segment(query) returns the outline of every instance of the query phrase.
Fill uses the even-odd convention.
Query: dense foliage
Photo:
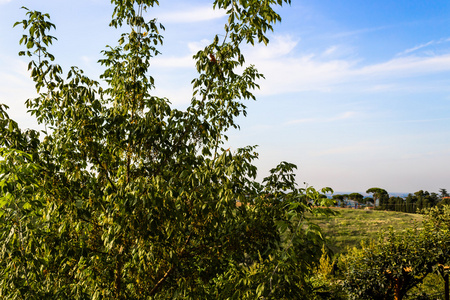
[[[312,291],[307,279],[320,255],[322,241],[317,227],[308,225],[304,212],[324,212],[311,206],[310,201],[328,201],[312,188],[302,189],[296,186],[293,172],[296,166],[284,162],[274,168],[262,184],[255,182],[256,169],[251,162],[258,157],[253,145],[233,151],[226,147],[226,131],[237,127],[236,117],[247,112],[243,100],[254,99],[252,92],[262,75],[252,66],[247,66],[240,47],[244,43],[268,43],[267,33],[280,18],[273,8],[290,0],[246,1],[215,0],[214,7],[226,10],[228,17],[224,33],[214,37],[211,43],[195,55],[198,78],[194,79],[191,105],[184,111],[173,108],[167,99],[153,96],[154,80],[148,74],[150,62],[159,52],[164,27],[155,20],[145,20],[145,11],[157,4],[156,0],[111,1],[115,7],[110,26],[118,28],[126,24],[132,31],[122,35],[117,46],[104,50],[102,83],[87,77],[75,66],[65,73],[48,50],[55,38],[47,33],[54,27],[47,14],[27,10],[27,19],[17,23],[26,30],[20,42],[27,48],[19,54],[30,59],[28,66],[39,96],[25,103],[38,122],[45,125],[46,131],[22,130],[6,113],[7,105],[0,105],[0,299],[306,299]]]
[[[395,232],[391,231],[381,235],[379,239],[367,243],[363,243],[361,248],[353,248],[343,259],[347,268],[345,282],[351,299],[401,299],[407,294],[409,290],[423,281],[425,277],[431,273],[437,273],[448,280],[450,249],[450,206],[444,206],[440,208],[433,208],[427,211],[421,229],[413,229],[403,232]]]

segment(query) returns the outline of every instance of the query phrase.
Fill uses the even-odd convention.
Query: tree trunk
[[[398,278],[396,279],[395,280],[395,295],[394,299],[396,300],[400,300],[404,297],[401,294],[401,282]]]
[[[444,277],[445,293],[445,300],[450,300],[449,291],[449,276],[447,273]]]

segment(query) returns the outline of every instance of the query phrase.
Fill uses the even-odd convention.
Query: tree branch
[[[163,276],[156,284],[152,289],[149,294],[149,296],[153,296],[157,291],[159,288],[170,275],[173,271],[175,269],[175,265],[172,265],[166,272]],[[180,257],[184,254],[186,247],[189,242],[192,235],[192,232],[191,232],[186,240],[184,245],[183,247],[178,255],[178,257]]]

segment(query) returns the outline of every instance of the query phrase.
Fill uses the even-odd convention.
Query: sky
[[[382,0],[372,1],[350,0],[293,0],[291,5],[276,9],[283,19],[269,35],[270,45],[244,46],[243,51],[247,62],[253,64],[267,78],[260,82],[261,89],[254,92],[258,100],[247,102],[247,118],[239,118],[240,130],[228,132],[230,149],[258,144],[259,159],[255,163],[258,167],[260,180],[282,160],[298,165],[297,178],[299,186],[330,187],[337,192],[363,192],[372,187],[381,187],[389,192],[412,193],[421,190],[438,193],[441,188],[450,189],[450,2],[438,0]],[[0,0],[0,102],[10,106],[9,114],[23,128],[40,128],[26,110],[24,102],[35,95],[26,60],[16,54],[22,49],[19,42],[23,29],[12,25],[26,16],[22,6],[50,14],[57,28],[51,33],[59,39],[50,49],[64,70],[76,65],[96,80],[103,70],[97,62],[106,45],[114,46],[121,32],[108,27],[113,8],[108,0],[63,1],[59,0]],[[191,81],[196,75],[192,55],[213,40],[214,34],[222,34],[226,18],[222,11],[212,11],[212,0],[160,0],[160,6],[149,10],[146,16],[155,17],[166,27],[161,54],[151,63],[150,72],[156,82],[155,95],[169,98],[175,107],[183,109],[189,105],[192,93]]]

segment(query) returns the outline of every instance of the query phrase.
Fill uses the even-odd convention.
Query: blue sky
[[[257,94],[257,101],[248,103],[248,117],[240,119],[241,130],[229,132],[231,149],[247,145],[259,145],[260,160],[256,162],[261,177],[267,175],[269,169],[284,160],[298,165],[298,182],[319,187],[330,186],[336,191],[361,192],[376,186],[391,192],[414,192],[422,189],[437,193],[440,187],[450,189],[450,1],[379,0],[375,1],[345,0],[294,0],[291,6],[286,6],[279,10],[283,20],[270,35],[270,46],[244,47],[247,62],[252,63],[266,76]],[[59,39],[51,50],[65,70],[72,65],[80,66],[89,76],[96,78],[103,71],[96,61],[101,58],[100,52],[106,44],[115,45],[119,33],[107,27],[112,10],[109,1],[96,0],[63,1],[57,0],[0,0],[0,102],[11,106],[10,115],[24,127],[36,127],[23,104],[26,99],[34,96],[33,85],[26,70],[26,60],[17,56],[22,29],[12,29],[12,23],[25,17],[21,6],[49,13],[58,29],[53,34]],[[161,6],[149,12],[149,16],[156,16],[166,27],[164,45],[161,49],[162,55],[154,60],[151,68],[157,87],[155,94],[168,97],[176,107],[183,108],[189,104],[191,89],[189,82],[196,76],[192,54],[209,42],[216,33],[222,33],[225,18],[223,13],[211,10],[210,2],[205,0],[185,1],[174,0],[161,2]]]

